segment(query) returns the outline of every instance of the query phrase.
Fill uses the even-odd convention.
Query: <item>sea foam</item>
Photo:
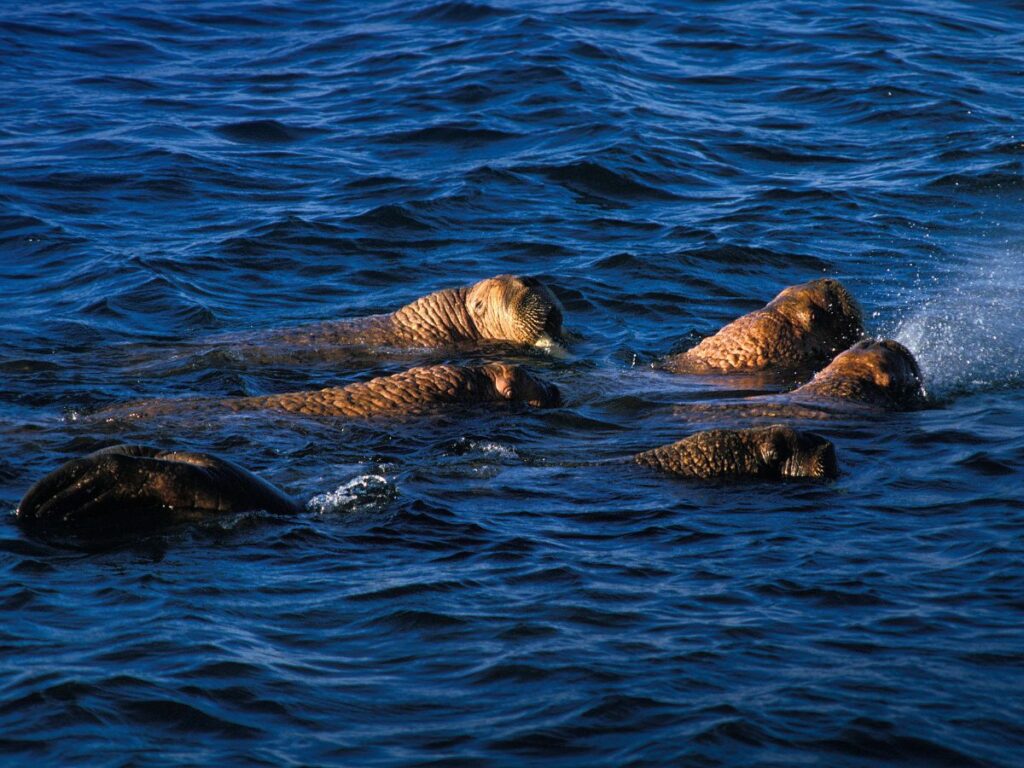
[[[985,264],[976,264],[940,283],[941,290],[922,301],[897,323],[893,336],[912,351],[922,368],[926,388],[931,396],[940,398],[959,393],[1013,386],[1024,380],[1024,256],[1021,251],[1009,251]]]

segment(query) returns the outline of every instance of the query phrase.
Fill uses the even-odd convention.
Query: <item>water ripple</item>
[[[0,13],[0,96],[6,106],[0,136],[0,436],[0,606],[0,748],[9,761],[42,763],[297,764],[878,765],[1015,765],[1024,740],[1022,641],[1022,258],[1021,11],[973,4],[451,2],[163,4],[10,3]],[[791,284],[827,275],[843,280],[864,306],[869,332],[897,337],[919,357],[932,403],[923,412],[813,422],[838,450],[843,474],[830,485],[706,485],[662,476],[629,463],[631,454],[708,426],[688,406],[777,391],[794,383],[751,377],[692,380],[651,370],[658,356],[687,347]],[[105,405],[151,397],[220,396],[336,386],[455,354],[241,349],[237,341],[264,330],[390,310],[430,291],[505,272],[535,275],[554,288],[577,340],[569,361],[497,346],[478,354],[527,364],[560,385],[566,405],[547,411],[502,407],[360,424],[263,415],[113,425],[79,417]],[[253,469],[307,504],[293,520],[246,514],[164,533],[98,553],[55,549],[22,536],[9,514],[30,482],[69,457],[123,441],[215,451]],[[738,426],[727,410],[714,423]]]

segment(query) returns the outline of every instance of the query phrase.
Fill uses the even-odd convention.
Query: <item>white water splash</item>
[[[486,456],[495,457],[506,459],[515,459],[519,457],[515,447],[495,442],[487,441],[471,441],[471,450],[478,451]]]
[[[1007,253],[975,268],[949,284],[943,291],[908,310],[906,315],[898,324],[893,336],[911,350],[919,362],[929,395],[941,398],[956,393],[1012,386],[1024,380],[1024,259],[1021,251]]]
[[[312,513],[322,515],[349,512],[359,509],[371,509],[382,508],[399,494],[393,481],[383,474],[365,474],[357,477],[343,484],[333,491],[313,496],[306,504],[306,509]]]

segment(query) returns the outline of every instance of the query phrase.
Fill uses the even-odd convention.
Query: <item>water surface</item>
[[[11,513],[29,483],[64,460],[122,440],[217,452],[311,501],[309,513],[287,522],[249,514],[91,554],[55,550],[24,538],[7,514],[0,528],[0,751],[11,764],[494,765],[1015,765],[1024,751],[1024,563],[1023,224],[1024,11],[1016,4],[798,2],[186,3],[5,2],[0,18],[0,507]],[[814,424],[837,445],[843,476],[826,485],[692,485],[611,460],[684,436],[698,427],[673,412],[676,404],[750,393],[742,380],[706,382],[652,371],[649,363],[769,300],[781,287],[825,275],[841,278],[863,303],[872,333],[895,335],[920,357],[934,407],[918,413]],[[258,361],[206,338],[392,309],[427,292],[504,272],[536,274],[555,288],[581,341],[572,360],[504,353],[559,383],[567,403],[557,410],[479,409],[418,420],[358,424],[255,414],[194,422],[100,424],[80,416],[134,398],[257,394],[340,384],[447,357],[443,354]]]

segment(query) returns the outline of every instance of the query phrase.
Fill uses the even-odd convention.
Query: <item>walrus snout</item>
[[[483,372],[491,379],[494,389],[499,397],[508,400],[525,402],[534,407],[557,407],[561,402],[560,392],[555,385],[535,376],[520,366],[501,363],[492,363],[482,367]]]
[[[563,337],[563,323],[564,311],[560,303],[548,287],[536,278],[511,275],[500,275],[479,282],[469,288],[466,300],[466,305],[474,326],[482,338],[541,346],[546,337],[550,343],[560,344]]]
[[[829,441],[816,433],[797,431],[789,427],[776,426],[768,428],[774,451],[774,460],[770,463],[777,469],[779,477],[790,478],[835,479],[838,475],[838,462],[833,444]]]

